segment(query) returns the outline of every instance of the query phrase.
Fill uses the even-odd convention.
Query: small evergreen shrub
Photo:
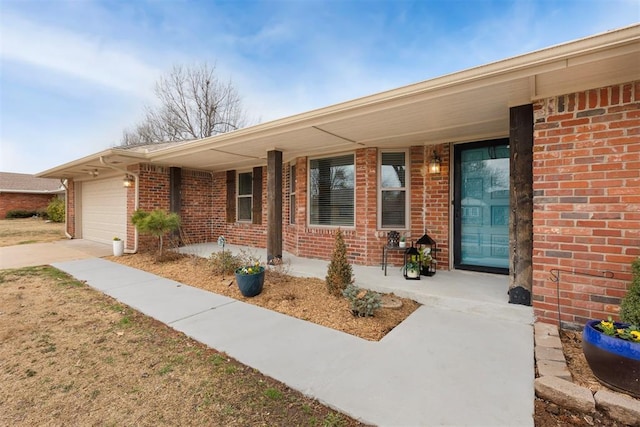
[[[640,257],[632,263],[632,281],[631,286],[624,298],[622,298],[620,316],[622,321],[635,325],[640,325]]]
[[[378,310],[381,306],[381,298],[379,294],[369,290],[361,289],[350,283],[342,293],[342,294],[350,303],[350,307],[353,315],[357,317],[367,317],[374,316],[376,310]]]
[[[180,225],[180,217],[175,213],[167,213],[165,210],[157,209],[151,212],[147,212],[138,208],[133,214],[131,220],[134,225],[140,233],[155,236],[158,238],[159,245],[158,256],[157,255],[158,260],[162,259],[164,248],[164,236],[170,232],[177,230]]]
[[[48,217],[51,221],[60,223],[65,221],[65,201],[55,196],[51,201],[47,207],[47,213]]]
[[[346,247],[340,228],[336,232],[334,249],[328,269],[326,280],[327,289],[329,293],[335,296],[340,296],[343,290],[345,290],[348,285],[352,283],[353,279],[352,266],[347,262]]]

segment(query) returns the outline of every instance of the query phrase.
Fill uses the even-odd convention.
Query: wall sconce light
[[[132,187],[134,185],[135,181],[134,177],[130,176],[131,175],[126,175],[123,181],[123,187],[128,188]]]
[[[429,173],[432,174],[439,174],[441,170],[441,160],[438,156],[435,150],[434,149],[433,154],[433,155],[430,161],[429,166]]]

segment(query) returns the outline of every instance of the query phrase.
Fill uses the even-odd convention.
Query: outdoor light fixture
[[[439,174],[441,169],[441,160],[438,156],[435,150],[434,149],[433,154],[433,155],[429,164],[429,173],[432,174]]]
[[[135,182],[135,178],[129,175],[126,175],[123,181],[123,187],[128,188],[133,186]]]

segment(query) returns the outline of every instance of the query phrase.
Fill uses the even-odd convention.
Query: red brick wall
[[[440,175],[429,175],[427,169],[434,147],[415,146],[411,148],[408,168],[411,198],[410,207],[410,230],[400,230],[406,236],[408,241],[417,240],[426,232],[437,241],[442,251],[438,253],[439,268],[448,269],[449,245],[448,246],[449,194],[448,166],[449,162],[449,146],[445,144],[436,148],[443,162]],[[348,250],[348,255],[351,262],[366,265],[379,265],[382,254],[382,246],[386,243],[388,230],[378,230],[378,151],[375,147],[355,151],[356,207],[355,228],[342,230]],[[307,224],[307,158],[298,158],[296,162],[297,168],[296,198],[297,204],[296,225],[288,225],[288,215],[284,219],[284,249],[299,256],[324,259],[329,259],[333,250],[335,229],[331,228],[314,227]],[[396,265],[402,265],[402,256],[400,252],[390,252],[389,262]],[[286,189],[285,193],[288,198],[288,174],[285,180]]]
[[[213,241],[212,230],[212,199],[220,196],[212,191],[212,175],[208,172],[182,169],[181,185],[182,203],[180,215],[182,227],[184,234],[183,238],[185,244],[199,243]]]
[[[165,167],[148,164],[140,164],[138,169],[139,177],[139,209],[150,211],[157,209],[162,209],[169,212],[170,206],[169,191],[170,191],[169,168]],[[157,248],[157,238],[152,236],[139,234],[139,250],[143,251],[148,250],[152,250]],[[133,224],[128,224],[127,238],[129,239],[134,231]],[[132,189],[127,191],[128,201],[131,200]],[[128,213],[130,207],[128,202]]]
[[[243,222],[238,222],[226,223],[226,200],[227,196],[226,183],[226,172],[218,172],[214,174],[212,186],[213,190],[212,211],[212,232],[211,241],[216,241],[219,236],[224,236],[228,244],[242,245],[262,248],[266,247],[267,202],[267,193],[266,189],[267,179],[267,169],[265,164],[262,169],[262,205],[261,224],[255,224]]]
[[[439,251],[436,255],[439,269],[448,269],[449,261],[450,193],[449,167],[450,161],[450,144],[442,144],[437,146],[411,146],[411,239],[416,240],[426,233],[435,240]],[[428,169],[434,150],[441,159],[441,169],[439,174],[430,174]]]
[[[46,194],[12,193],[2,192],[0,195],[0,218],[5,218],[7,213],[12,210],[18,210],[35,211],[43,209],[46,209],[49,203],[56,195]]]
[[[182,177],[182,204],[181,219],[187,242],[216,241],[219,236],[225,236],[227,243],[266,248],[267,210],[267,172],[265,164],[263,168],[262,215],[262,224],[256,224],[226,221],[226,201],[227,195],[226,172],[213,173],[183,170]],[[438,255],[439,267],[447,269],[448,263],[448,228],[449,214],[448,145],[436,147],[442,159],[442,172],[438,175],[429,175],[427,169],[433,149],[421,146],[411,147],[408,168],[411,198],[410,207],[410,230],[399,230],[408,236],[408,241],[418,239],[426,230],[437,242],[442,251]],[[374,148],[364,148],[355,151],[355,196],[356,204],[355,227],[342,229],[351,263],[368,265],[379,265],[382,253],[382,246],[386,243],[388,230],[378,230],[378,150]],[[307,224],[307,157],[301,157],[294,160],[297,169],[296,190],[296,224],[289,224],[290,164],[283,164],[283,249],[295,255],[314,258],[329,259],[334,248],[334,228],[311,226]],[[169,168],[143,164],[137,169],[131,171],[140,173],[140,208],[146,210],[169,209]],[[155,247],[156,241],[148,236],[139,236],[141,248]],[[401,266],[402,258],[400,252],[392,252],[390,262]],[[127,193],[129,198],[128,215],[133,213],[134,188]],[[132,242],[134,229],[130,225],[127,238]]]
[[[534,200],[533,303],[535,314],[540,321],[558,324],[557,304],[559,299],[562,324],[581,325],[589,318],[605,318],[618,312],[620,300],[625,294],[630,282],[630,263],[640,255],[640,81],[539,100],[534,103]],[[559,295],[550,273],[552,269],[558,269],[596,274],[608,269],[614,273],[614,278],[593,278],[560,272]]]

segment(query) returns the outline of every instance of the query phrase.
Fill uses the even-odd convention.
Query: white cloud
[[[67,30],[44,25],[26,20],[16,15],[3,15],[0,43],[0,56],[2,60],[26,64],[65,74],[72,77],[99,84],[107,88],[144,96],[149,93],[149,82],[155,81],[160,71],[137,59],[133,52],[94,36],[76,33]]]

